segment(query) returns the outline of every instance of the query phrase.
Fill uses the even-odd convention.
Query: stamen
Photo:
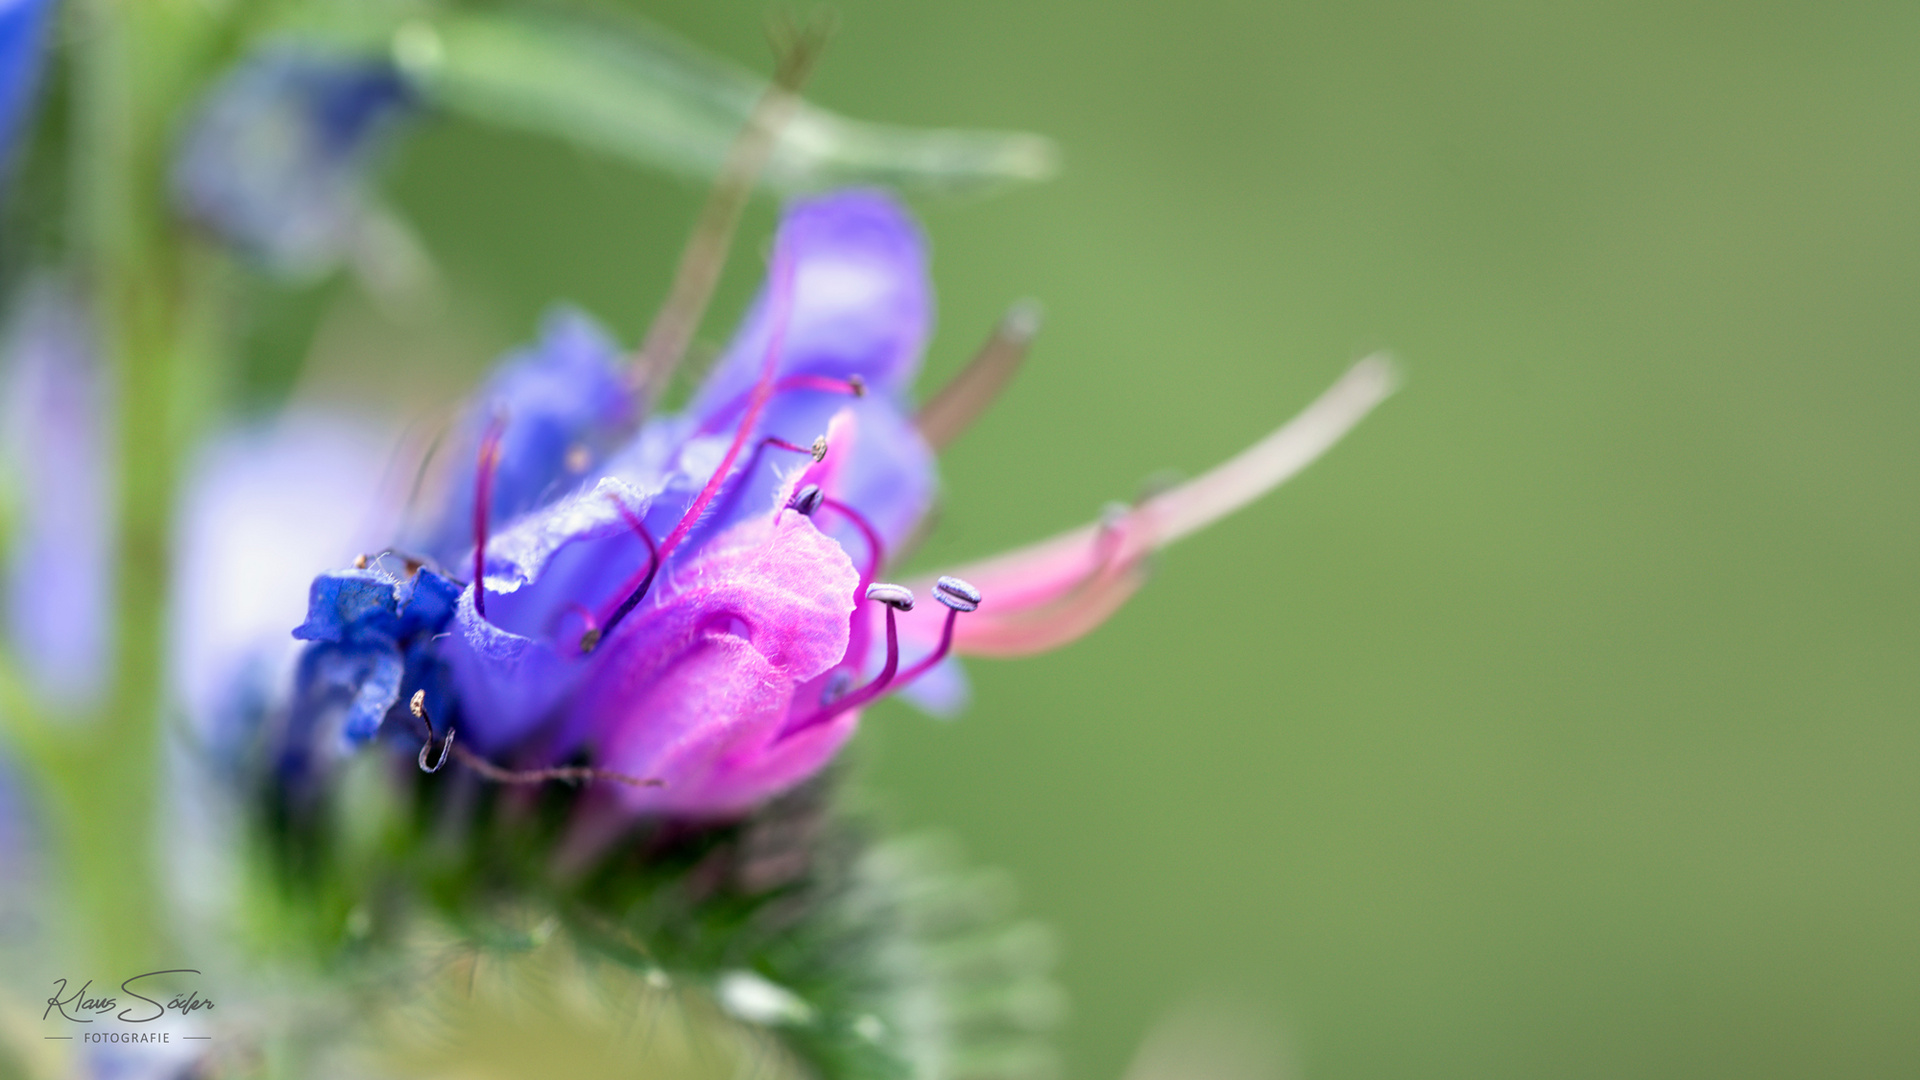
[[[862,588],[873,581],[884,559],[885,546],[876,528],[858,511],[851,506],[837,499],[826,497],[820,500],[820,505],[841,514],[859,531],[868,547],[868,560],[861,579]]]
[[[368,556],[363,553],[357,555],[353,561],[353,568],[362,570],[366,569],[369,563]]]
[[[438,772],[450,755],[484,778],[498,783],[531,784],[556,780],[575,783],[597,780],[613,781],[637,787],[665,787],[665,781],[657,778],[642,778],[619,772],[589,767],[562,766],[528,770],[511,770],[500,767],[455,743],[455,731],[450,726],[442,740],[438,758],[429,766],[428,759],[434,737],[434,727],[425,707],[425,691],[417,690],[410,701],[410,711],[427,726],[427,738],[420,751],[417,760],[420,769],[429,774]]]
[[[914,604],[913,592],[903,586],[884,583],[875,583],[866,587],[865,598],[885,605],[887,658],[880,672],[872,682],[827,704],[812,714],[796,722],[791,722],[780,736],[786,738],[827,721],[840,714],[860,706],[882,693],[892,681],[898,668],[899,653],[896,611],[910,611]]]
[[[876,583],[865,589],[866,598],[882,603],[895,610],[906,612],[913,610],[915,603],[914,595],[910,589],[896,584]]]
[[[698,520],[728,475],[773,391],[777,366],[791,313],[793,285],[792,259],[776,246],[772,270],[772,316],[767,348],[760,377],[732,442],[715,472],[660,547],[659,558],[663,561],[670,556]]]
[[[790,451],[809,454],[816,463],[824,459],[827,449],[826,439],[823,435],[817,437],[810,446],[803,447],[778,437],[767,437],[757,444],[746,465],[739,473],[739,481],[728,492],[714,516],[721,521],[729,520],[739,499],[748,486],[759,465],[760,459],[766,449],[771,446]]]
[[[400,562],[403,570],[402,577],[408,579],[424,567],[432,566],[432,561],[426,556],[408,552],[394,547],[389,547],[372,554],[358,556],[354,564],[356,568],[364,568],[361,559],[366,560],[365,566],[377,565],[390,557],[397,558]],[[438,573],[444,573],[436,566],[432,567]]]
[[[633,531],[637,533],[648,548],[649,556],[648,566],[636,584],[628,589],[625,597],[602,626],[594,626],[590,618],[580,643],[581,654],[590,653],[638,604],[647,594],[661,564],[662,556],[644,522],[621,501],[609,494],[617,509]]]
[[[867,384],[862,376],[854,374],[844,379],[814,374],[802,374],[787,375],[775,382],[773,391],[776,395],[801,390],[836,393],[862,399],[867,392]],[[696,435],[707,435],[719,430],[747,403],[751,390],[737,396],[708,416],[697,431]]]
[[[896,689],[910,684],[943,660],[951,650],[957,616],[962,613],[977,610],[983,595],[969,583],[954,577],[940,577],[934,591],[934,598],[949,608],[939,643],[933,651],[898,676]]]
[[[483,572],[491,506],[492,488],[500,454],[500,446],[506,422],[504,414],[495,414],[480,442],[476,472],[476,485],[473,521],[475,540],[472,582],[475,593],[474,601],[476,612],[481,618],[485,618],[485,590]]]
[[[564,467],[571,474],[577,475],[586,471],[592,462],[592,452],[586,445],[577,443],[569,447],[564,460]]]
[[[829,677],[827,684],[822,690],[820,704],[826,707],[845,695],[850,687],[854,677],[853,673],[849,668],[842,667],[834,670]]]
[[[597,618],[591,610],[578,601],[569,601],[548,623],[547,629],[550,634],[554,631],[560,620],[570,613],[577,615],[581,620],[587,633],[594,633],[600,627]]]
[[[976,610],[982,598],[979,591],[961,579],[942,576],[935,587],[934,597],[949,608],[939,643],[933,651],[905,671],[898,671],[899,654],[895,611],[910,611],[915,603],[911,590],[899,585],[876,583],[866,588],[866,598],[886,605],[887,659],[879,675],[867,685],[851,693],[824,703],[822,709],[796,722],[790,723],[780,737],[785,738],[828,721],[844,712],[861,707],[885,693],[910,684],[945,658],[951,650],[955,623],[959,614]]]
[[[787,507],[805,516],[811,516],[820,506],[824,499],[824,494],[818,485],[808,484],[798,489],[787,503]]]

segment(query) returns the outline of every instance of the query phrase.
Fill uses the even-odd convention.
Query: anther
[[[417,756],[417,764],[422,772],[434,773],[444,766],[452,751],[455,732],[450,727],[441,741],[439,757],[430,764],[428,759],[434,740],[434,727],[425,707],[425,690],[417,690],[410,699],[409,706],[411,713],[427,726],[427,736]]]
[[[977,609],[982,599],[982,594],[973,586],[961,579],[943,575],[937,580],[934,592],[935,599],[957,612],[971,612]]]
[[[585,444],[575,443],[567,450],[564,462],[565,469],[571,474],[579,474],[585,472],[592,463],[592,455],[590,450]]]
[[[353,561],[353,568],[363,570],[367,568],[369,564],[369,560],[367,555],[363,553],[356,555]]]
[[[806,516],[811,516],[820,506],[826,497],[818,485],[808,484],[797,490],[787,503],[787,508],[792,509]]]
[[[866,383],[863,377],[857,373],[849,376],[847,382],[850,391],[855,398],[863,398],[867,392]]]
[[[823,707],[830,705],[846,695],[851,688],[854,678],[853,670],[842,667],[834,670],[822,691],[820,703]]]
[[[827,454],[828,444],[825,434],[816,437],[811,446],[810,451],[813,460],[817,463],[823,461]]]
[[[896,610],[904,612],[914,610],[915,598],[911,590],[901,585],[877,582],[868,586],[864,593],[867,599],[883,603]]]

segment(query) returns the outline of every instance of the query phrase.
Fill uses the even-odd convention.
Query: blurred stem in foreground
[[[115,384],[119,503],[111,681],[96,715],[51,725],[41,716],[28,746],[43,766],[52,837],[72,905],[65,911],[89,962],[109,972],[174,961],[166,931],[166,895],[159,871],[157,798],[166,695],[164,634],[172,503],[181,459],[208,401],[216,368],[215,260],[185,240],[166,211],[163,178],[176,115],[197,87],[219,24],[208,5],[182,0],[73,0],[64,12],[72,88],[68,201],[74,276],[92,305],[103,362]]]

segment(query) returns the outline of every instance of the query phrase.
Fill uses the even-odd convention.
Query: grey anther
[[[810,452],[813,459],[816,463],[823,461],[828,451],[828,442],[825,435],[819,435],[811,445]]]
[[[936,600],[959,612],[970,612],[976,610],[982,599],[982,594],[970,584],[961,579],[944,575],[938,579],[934,593]]]
[[[819,507],[824,498],[824,494],[818,485],[808,484],[797,490],[788,503],[788,508],[795,510],[804,515],[811,516]]]
[[[911,590],[901,585],[876,582],[868,586],[865,595],[867,599],[882,603],[900,611],[911,611],[915,603],[915,598]]]

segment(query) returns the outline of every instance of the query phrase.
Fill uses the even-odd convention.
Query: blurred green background
[[[952,725],[892,705],[873,711],[859,746],[863,787],[892,822],[955,832],[976,859],[1015,873],[1029,909],[1059,928],[1075,1011],[1064,1040],[1071,1076],[1115,1079],[1156,1017],[1198,994],[1253,1001],[1306,1077],[1868,1077],[1920,1071],[1920,366],[1920,7],[1912,4],[1030,3],[907,4],[840,0],[840,30],[810,91],[821,103],[867,119],[1040,130],[1061,140],[1067,168],[1056,182],[991,198],[923,203],[942,301],[928,384],[960,364],[1010,299],[1039,297],[1050,318],[1028,369],[997,408],[946,456],[943,525],[915,562],[934,568],[1078,524],[1164,466],[1197,473],[1290,416],[1362,352],[1389,347],[1405,361],[1408,387],[1308,474],[1253,508],[1166,553],[1144,594],[1089,640],[1033,661],[974,664],[976,706]],[[397,160],[394,191],[455,287],[466,352],[383,373],[390,385],[444,382],[528,334],[549,301],[570,296],[635,340],[662,292],[701,191],[555,144],[446,123]],[[765,71],[764,2],[679,0],[642,9],[705,46]],[[772,208],[759,206],[706,335],[717,344],[753,283]]]

